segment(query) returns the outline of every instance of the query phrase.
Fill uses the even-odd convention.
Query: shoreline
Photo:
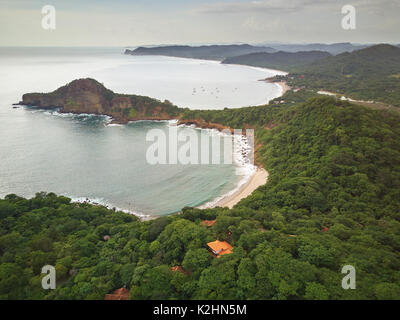
[[[255,190],[264,185],[268,182],[269,173],[264,169],[258,166],[256,170],[249,178],[236,192],[231,195],[224,197],[211,206],[207,207],[208,208],[227,207],[231,209],[243,199],[244,199],[251,195]]]
[[[287,91],[291,90],[291,88],[287,83],[286,81],[282,81],[280,82],[275,82],[275,84],[277,84],[280,88],[281,86],[282,92],[282,93],[280,97],[282,97]]]
[[[231,191],[201,205],[196,207],[201,209],[221,207],[227,207],[231,208],[243,199],[249,196],[259,187],[267,183],[268,181],[268,172],[262,167],[255,165],[255,170],[249,175],[240,180]],[[45,111],[53,111],[52,115],[74,115],[97,116],[107,117],[106,126],[121,125],[126,125],[132,122],[139,122],[143,121],[156,122],[174,122],[175,125],[180,125],[193,126],[198,129],[202,130],[207,129],[215,130],[221,132],[224,130],[228,130],[234,133],[232,128],[215,123],[209,123],[202,120],[185,120],[179,119],[167,120],[163,119],[157,120],[153,119],[135,120],[122,124],[115,121],[111,116],[107,115],[92,114],[80,113],[60,112],[62,110],[51,110],[41,109]],[[135,216],[142,221],[149,221],[165,216],[163,215],[155,215],[142,213],[126,209],[119,208],[103,202],[98,199],[92,199],[84,197],[72,197],[69,195],[64,195],[71,198],[72,202],[77,203],[85,203],[105,207],[108,209],[115,209]],[[180,210],[170,215],[178,214],[181,212]]]
[[[275,77],[269,77],[271,78],[262,79],[258,81],[263,81],[265,82],[274,84],[281,88],[281,94],[278,98],[282,97],[287,91],[291,90],[291,88],[287,83],[287,81],[274,81]]]
[[[235,187],[228,192],[200,205],[195,207],[199,209],[206,209],[226,206],[231,208],[243,199],[250,195],[259,187],[267,183],[269,174],[264,168],[256,164],[252,164],[248,162],[250,158],[248,152],[241,161],[236,161],[236,170],[244,169],[252,171],[248,174],[244,174],[235,185]],[[187,120],[185,121],[179,121],[177,125],[192,126],[197,129],[203,130],[207,129],[222,132],[226,130],[230,131],[234,136],[239,136],[246,137],[245,133],[242,130],[241,134],[236,134],[232,128],[218,124],[205,122],[205,121],[200,122],[197,120]],[[244,141],[245,147],[248,146],[247,140]]]
[[[268,182],[269,173],[263,168],[259,166],[255,166],[254,172],[239,181],[233,189],[228,193],[215,198],[215,199],[197,207],[198,208],[205,208],[228,207],[230,209],[243,199],[248,197],[257,189]],[[110,118],[105,126],[126,125],[132,122],[148,121],[161,122],[175,121],[177,125],[194,125],[195,128],[202,129],[213,129],[218,131],[229,130],[233,133],[233,129],[218,123],[213,123],[207,122],[202,119],[187,119],[183,120],[180,116],[176,117],[144,117],[141,119],[127,119],[108,114],[77,112],[70,112],[64,111],[62,107],[46,108],[36,106],[36,108],[49,111],[55,111],[60,114],[90,115],[105,116]],[[142,221],[146,221],[156,219],[164,215],[154,215],[142,214],[128,210],[117,208],[119,210],[133,215],[137,217]],[[290,88],[285,81],[276,82],[272,81],[273,77],[261,80],[258,80],[276,84],[281,88],[281,93],[278,98],[283,96]],[[243,65],[238,66],[254,68],[259,70],[272,72],[278,74],[287,74],[284,71]],[[20,102],[14,105],[26,106],[26,104]],[[219,62],[215,60],[193,59],[194,60],[214,61]],[[93,201],[95,205],[107,206]],[[90,199],[84,199],[90,201],[82,201],[91,203]],[[179,214],[179,211],[174,214]]]

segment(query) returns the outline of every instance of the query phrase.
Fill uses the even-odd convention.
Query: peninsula
[[[143,120],[165,120],[176,119],[184,110],[167,101],[162,102],[158,100],[143,96],[118,94],[104,87],[104,85],[93,79],[88,78],[75,80],[68,84],[50,93],[32,93],[24,94],[19,105],[25,105],[38,107],[42,109],[50,109],[59,108],[61,113],[68,113],[106,115],[112,117],[114,122],[123,124],[130,121]]]
[[[192,46],[169,46],[147,47],[139,47],[132,50],[126,48],[125,54],[138,56],[147,55],[157,55],[174,57],[198,59],[211,60],[216,60],[221,61],[227,58],[259,52],[276,52],[276,50],[270,47],[260,46],[254,46],[246,44],[241,44],[239,45],[226,45]]]

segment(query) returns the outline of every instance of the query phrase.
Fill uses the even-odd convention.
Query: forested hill
[[[398,75],[400,72],[400,48],[398,47],[386,44],[382,44],[363,49],[330,57],[307,66],[300,67],[295,70],[301,73],[305,73],[322,75],[326,74],[332,76],[356,77],[358,78],[376,76],[387,76]]]
[[[172,46],[150,47],[139,47],[133,50],[126,49],[125,54],[134,55],[159,55],[176,57],[200,59],[211,60],[222,60],[229,57],[237,56],[257,52],[273,52],[277,51],[269,47],[253,46],[246,44],[241,45],[220,45],[198,46]]]
[[[314,63],[314,62],[331,56],[329,53],[320,51],[311,51],[299,52],[293,53],[280,51],[275,53],[261,53],[261,52],[244,55],[225,59],[222,63],[227,64],[237,64],[253,66],[267,68],[277,69],[285,71],[289,71],[293,68],[307,64]]]
[[[256,128],[257,158],[270,173],[269,182],[242,201],[233,210],[218,208],[205,210],[185,208],[182,214],[143,223],[126,214],[91,205],[70,203],[69,199],[51,194],[39,194],[29,201],[12,195],[0,201],[0,299],[103,299],[105,294],[124,286],[130,288],[131,299],[399,299],[400,295],[400,131],[400,116],[396,113],[372,110],[326,97],[320,97],[292,107],[283,106],[246,108],[235,110],[207,111],[187,111],[186,117],[206,118],[222,124]],[[56,290],[43,291],[40,284],[40,269],[45,264],[55,265],[59,284]],[[229,241],[234,252],[213,260],[205,244],[216,239]],[[356,267],[357,290],[343,290],[341,269],[345,264]],[[217,222],[210,228],[202,225],[202,220],[213,220]],[[182,266],[181,272],[177,269],[173,266]]]
[[[313,88],[329,90],[348,95],[352,98],[366,100],[374,100],[388,103],[393,105],[400,106],[400,48],[386,44],[382,44],[349,53],[344,53],[337,56],[329,57],[315,62],[309,65],[291,69],[291,74],[295,79],[290,82],[294,85],[304,85]]]
[[[291,52],[312,51],[323,51],[328,52],[333,55],[340,54],[346,52],[351,52],[355,50],[363,49],[371,45],[366,45],[347,43],[339,43],[325,44],[321,43],[301,44],[281,44],[273,43],[271,44],[267,42],[263,45],[271,47],[279,51]]]

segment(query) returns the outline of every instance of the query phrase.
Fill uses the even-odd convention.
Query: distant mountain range
[[[254,53],[225,59],[222,63],[233,64],[238,64],[282,70],[289,72],[285,80],[293,87],[302,87],[314,90],[324,90],[342,94],[357,100],[369,100],[383,102],[395,106],[400,106],[400,48],[389,44],[382,44],[339,54],[334,56],[327,52],[317,51],[288,52],[262,53]]]
[[[366,48],[372,45],[367,44],[359,44],[345,43],[323,44],[319,43],[307,44],[278,44],[264,43],[261,45],[270,47],[278,51],[294,52],[307,51],[323,51],[328,52],[333,55],[335,55],[346,52],[350,52]]]
[[[291,53],[293,52],[284,52],[280,51],[273,53],[253,53],[249,54],[225,59],[222,63],[227,64],[238,64],[245,65],[289,71],[292,68],[308,64],[320,60],[324,58],[331,57],[331,54],[327,52],[317,51],[310,51]]]
[[[323,51],[335,55],[347,52],[351,52],[369,47],[372,45],[364,44],[341,43],[327,44],[316,43],[312,44],[287,44],[265,43],[258,45],[241,44],[223,45],[203,45],[199,46],[179,45],[172,45],[145,47],[139,47],[135,49],[126,49],[125,54],[138,55],[158,55],[188,58],[214,60],[222,60],[233,57],[238,56],[261,52],[272,53],[280,51],[292,52]]]
[[[181,45],[168,45],[162,46],[140,47],[133,49],[126,49],[125,54],[138,55],[158,55],[178,57],[199,59],[218,60],[223,60],[232,57],[262,52],[273,53],[281,51],[294,53],[295,52],[321,51],[330,53],[332,55],[336,55],[347,52],[352,52],[374,46],[374,44],[355,44],[346,42],[342,43],[325,44],[321,43],[301,44],[270,43],[266,42],[258,45],[241,44],[223,45],[203,45],[199,46]]]
[[[125,54],[134,55],[157,55],[187,58],[211,60],[218,60],[220,61],[230,57],[238,56],[258,52],[275,52],[276,50],[269,47],[257,46],[253,46],[246,44],[241,45],[221,45],[199,46],[171,46],[149,47],[139,47],[133,50],[126,49]]]
[[[269,46],[234,45],[188,46],[168,46],[147,48],[142,47],[132,50],[126,50],[125,54],[138,55],[160,55],[189,58],[218,60],[226,64],[238,64],[282,70],[291,73],[286,79],[291,86],[305,87],[314,90],[326,90],[344,94],[351,98],[362,100],[371,100],[383,102],[396,106],[400,106],[400,47],[388,44],[372,45],[359,45],[348,43],[337,43],[335,44],[269,44]]]

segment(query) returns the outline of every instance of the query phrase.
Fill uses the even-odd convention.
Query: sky
[[[326,43],[343,42],[366,43],[400,43],[400,0],[261,0],[255,1],[235,0],[77,0],[0,0],[0,46],[124,46],[183,44],[246,43],[256,44],[276,42],[289,43]],[[356,29],[346,31],[342,26],[342,9],[343,5],[352,5],[356,11]],[[54,31],[42,28],[42,20],[45,16],[41,9],[46,5],[54,6],[56,15]]]

